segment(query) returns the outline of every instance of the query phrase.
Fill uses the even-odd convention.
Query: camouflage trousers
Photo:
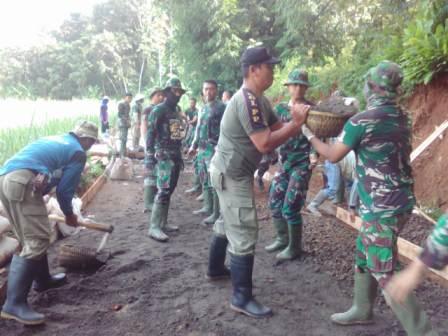
[[[448,265],[448,213],[439,218],[435,228],[427,239],[420,257],[423,263],[429,267],[440,270]]]
[[[14,233],[18,240],[22,248],[20,256],[29,259],[40,259],[46,252],[49,247],[51,230],[46,207],[42,194],[37,192],[33,192],[32,179],[36,176],[32,171],[23,169],[14,171],[0,177],[0,200],[3,204]]]
[[[392,276],[399,268],[397,240],[400,232],[410,217],[410,213],[405,213],[390,217],[368,222],[364,221],[359,232],[356,242],[355,263],[356,271],[363,273],[367,271],[375,278],[383,289]]]
[[[187,135],[184,141],[184,147],[185,145],[188,149],[190,147],[193,141],[195,133],[196,127],[197,126],[191,126],[190,124]]]
[[[129,128],[127,127],[119,127],[119,131],[120,147],[120,156],[123,157],[126,155],[126,149],[128,136],[128,132]]]
[[[200,167],[199,164],[199,155],[200,154],[196,155],[193,161],[194,173],[195,175],[199,176]]]
[[[272,181],[269,193],[269,205],[273,218],[279,219],[283,217],[289,225],[301,225],[303,221],[300,212],[305,203],[309,180],[311,175],[308,169],[293,168],[287,169],[282,165],[279,170],[275,175]]]
[[[140,138],[141,132],[140,128],[141,126],[140,122],[134,121],[132,127],[132,141],[133,147],[134,149],[138,147],[140,143]]]
[[[212,158],[214,154],[214,149],[212,148],[206,147],[208,148],[202,149],[198,152],[198,173],[202,186],[203,190],[206,190],[211,188],[209,169],[210,169],[210,163]]]
[[[157,181],[156,168],[154,167],[155,168],[151,169],[146,168],[144,182],[144,186],[148,186],[155,187],[157,186]]]
[[[157,190],[157,194],[155,198],[155,203],[168,204],[171,196],[175,189],[179,178],[180,171],[183,166],[182,160],[174,160],[169,158],[159,159],[158,157],[157,162],[155,169]]]

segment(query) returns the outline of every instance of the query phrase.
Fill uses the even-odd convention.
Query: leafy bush
[[[448,71],[448,5],[443,1],[424,1],[421,6],[414,21],[411,21],[408,26],[404,31],[403,46],[403,51],[400,60],[404,70],[407,85],[411,87],[421,83],[428,84],[434,77],[438,73]]]

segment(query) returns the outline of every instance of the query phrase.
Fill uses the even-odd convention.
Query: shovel
[[[78,221],[79,226],[94,230],[100,231],[105,233],[97,249],[83,247],[79,247],[67,244],[60,247],[59,256],[59,265],[66,268],[81,269],[96,268],[102,265],[106,262],[108,256],[103,256],[99,254],[105,246],[109,237],[110,233],[112,233],[114,228],[112,225],[93,222],[82,221]],[[60,222],[65,222],[65,218],[57,215],[48,215],[49,219]]]

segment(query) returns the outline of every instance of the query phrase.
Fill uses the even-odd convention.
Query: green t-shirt
[[[394,104],[372,108],[354,116],[345,124],[343,132],[340,137],[343,143],[354,150],[357,158],[356,173],[359,180],[358,190],[361,203],[360,208],[360,214],[363,220],[368,221],[390,217],[406,212],[413,208],[415,201],[413,190],[413,183],[412,170],[410,164],[411,142],[411,129],[409,117]]]
[[[252,92],[245,88],[241,88],[231,99],[226,108],[222,118],[219,139],[215,154],[212,161],[214,165],[218,170],[236,180],[252,177],[263,155],[257,149],[250,138],[250,135],[256,132],[262,131],[276,123],[278,120],[267,98],[263,96],[257,97]]]

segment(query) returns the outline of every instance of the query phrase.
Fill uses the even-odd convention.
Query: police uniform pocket
[[[212,187],[217,190],[220,191],[224,190],[224,177],[222,173],[212,167],[211,166],[210,173],[210,178]]]
[[[6,176],[4,183],[4,192],[6,197],[11,201],[15,201],[20,202],[24,200],[26,189],[28,184],[30,180],[29,177],[18,175],[13,173],[10,175]]]

